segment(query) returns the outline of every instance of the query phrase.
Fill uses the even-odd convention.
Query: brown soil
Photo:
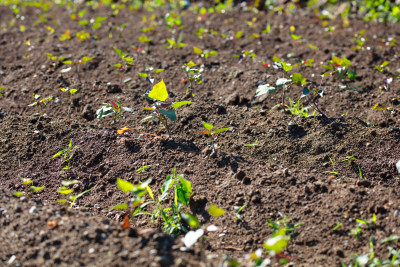
[[[325,32],[321,22],[305,11],[286,15],[269,15],[240,12],[206,15],[204,21],[198,22],[190,11],[184,16],[183,40],[188,46],[172,51],[163,48],[171,34],[164,25],[157,26],[157,31],[147,34],[153,41],[144,46],[137,40],[143,27],[142,16],[151,13],[123,10],[94,32],[98,39],[81,42],[77,37],[63,42],[58,39],[69,28],[72,35],[81,30],[94,31],[71,20],[67,11],[54,6],[49,12],[49,24],[55,28],[55,34],[50,36],[42,23],[34,24],[38,17],[33,7],[21,11],[26,18],[0,34],[0,85],[5,87],[5,96],[0,98],[0,259],[4,265],[15,257],[11,264],[22,266],[78,266],[82,265],[123,266],[134,263],[146,266],[216,266],[223,263],[225,253],[237,260],[261,247],[273,230],[266,219],[281,220],[283,215],[294,223],[304,223],[295,230],[285,254],[295,266],[338,266],[341,262],[348,263],[354,255],[369,253],[369,237],[375,238],[375,254],[382,259],[389,259],[388,243],[380,243],[382,239],[400,234],[400,203],[399,174],[394,164],[400,160],[400,121],[398,113],[400,89],[400,80],[395,77],[388,90],[380,89],[387,74],[379,73],[373,66],[389,60],[392,73],[400,68],[398,46],[381,45],[390,37],[400,39],[398,25],[374,24],[352,19],[349,27],[343,28],[339,19],[328,24],[339,26],[333,36],[322,38]],[[110,208],[124,200],[116,185],[117,177],[136,183],[152,177],[151,187],[157,195],[166,177],[175,168],[192,182],[193,194],[187,211],[197,216],[201,224],[212,223],[220,227],[218,232],[209,236],[206,242],[185,251],[181,238],[162,234],[160,224],[152,224],[149,216],[137,216],[131,229],[122,229],[123,213]],[[317,102],[330,119],[321,116],[302,118],[272,107],[277,103],[275,98],[268,96],[254,97],[259,82],[273,84],[283,74],[278,70],[262,67],[257,61],[264,60],[271,64],[274,55],[294,63],[293,57],[304,60],[314,59],[314,66],[297,68],[309,81],[319,84],[319,75],[325,71],[318,64],[330,60],[332,53],[349,58],[358,76],[355,82],[345,82],[351,90],[343,89],[337,76],[329,77],[321,83],[326,95]],[[194,103],[177,110],[178,120],[171,125],[171,138],[154,122],[139,123],[148,113],[144,96],[149,84],[136,72],[144,72],[146,66],[165,69],[156,79],[165,81],[171,102],[185,99],[186,86],[180,84],[184,76],[181,66],[190,60],[204,65],[204,84],[196,86]],[[59,197],[56,192],[64,178],[81,180],[73,189],[78,192],[94,188],[78,200],[79,210],[67,211],[55,203]],[[136,115],[126,114],[127,119],[112,127],[110,118],[96,120],[95,112],[103,103],[117,100],[136,111]],[[61,73],[62,65],[51,66],[46,52],[76,60],[86,56],[95,57],[80,69],[81,84],[73,72]],[[120,91],[118,70],[109,65],[119,63],[113,45],[134,56],[134,66],[125,73],[124,79],[132,78]],[[64,165],[61,158],[51,159],[54,154],[67,146],[71,138],[79,148],[71,163],[71,172],[66,178],[58,174]],[[231,127],[230,131],[219,134],[219,152],[212,154],[208,148],[211,139],[197,132],[203,130],[202,120],[219,127]],[[31,200],[14,198],[11,193],[24,190],[19,177],[28,177],[46,188],[33,196]],[[200,26],[233,35],[238,30],[244,30],[244,38],[228,40],[219,36],[200,39],[194,34]],[[37,111],[27,105],[33,102],[32,93],[58,98],[49,104],[44,116],[31,115]],[[365,226],[359,239],[348,233],[357,226],[356,218],[371,220],[374,213],[377,217],[376,226],[369,229]],[[352,37],[365,28],[368,50],[353,50]],[[204,60],[193,53],[192,46],[220,52],[217,56]],[[59,87],[79,88],[68,116],[68,100]],[[252,50],[258,55],[256,61],[246,58],[240,63],[233,56],[245,49]],[[206,209],[212,203],[228,211],[220,218],[211,218]],[[118,135],[115,127],[128,126],[157,136],[129,133]],[[108,22],[127,25],[121,37],[114,31],[110,40]],[[261,40],[247,38],[253,33],[261,32],[269,21],[272,31]],[[0,7],[0,23],[8,23],[13,16],[8,7]],[[110,7],[88,10],[86,16],[91,17],[110,14]],[[295,25],[297,35],[303,35],[304,43],[293,43],[289,33],[290,25]],[[371,110],[376,103],[394,108],[394,113],[387,116],[381,111]],[[233,207],[245,205],[241,220],[235,220]],[[294,87],[285,94],[296,100],[301,94],[301,89]],[[146,48],[147,54],[136,53],[129,45]],[[250,28],[245,22],[258,17],[255,28]],[[144,174],[135,171],[144,165],[152,165]],[[156,11],[157,21],[164,21],[165,12]],[[348,155],[358,160],[350,164],[342,161]],[[57,228],[49,229],[48,221],[58,221]],[[28,28],[23,34],[18,29],[22,23]],[[342,223],[342,227],[333,232],[336,222]],[[308,44],[317,45],[317,50],[309,49]],[[323,172],[336,170],[337,176]],[[399,250],[399,245],[392,242],[390,246]],[[257,140],[255,147],[244,147]],[[31,40],[31,49],[23,43]],[[288,53],[296,54],[287,60]]]

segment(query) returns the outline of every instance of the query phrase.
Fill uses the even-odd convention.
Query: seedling
[[[216,151],[218,148],[218,144],[214,143],[217,139],[217,134],[231,129],[229,128],[224,128],[216,129],[215,130],[214,125],[204,122],[203,121],[203,125],[205,129],[207,130],[198,132],[199,133],[209,135],[211,136],[211,146],[213,151]]]
[[[336,175],[334,176],[340,177],[339,173],[337,171],[334,163],[332,159],[329,157],[329,159],[333,167],[333,171],[325,171],[321,173],[326,173]]]
[[[61,175],[65,174],[67,176],[70,170],[70,167],[68,163],[72,158],[76,152],[76,151],[81,147],[77,146],[72,147],[72,139],[71,137],[70,142],[67,148],[62,150],[58,152],[52,157],[53,159],[61,155],[63,155],[65,166],[59,173]]]
[[[151,115],[141,120],[143,122],[154,118],[158,118],[161,123],[170,136],[170,132],[168,124],[168,118],[172,121],[176,121],[176,114],[174,109],[176,109],[184,105],[192,103],[191,101],[183,101],[179,102],[165,103],[168,97],[168,93],[164,82],[163,80],[152,87],[152,91],[147,91],[145,95],[147,99],[153,102],[153,106],[145,109],[154,111]]]
[[[152,165],[143,165],[143,166],[135,171],[138,173],[143,173],[148,171]]]
[[[163,231],[169,234],[179,235],[180,234],[189,231],[182,223],[182,205],[188,206],[190,197],[192,193],[192,189],[190,181],[185,179],[182,174],[177,174],[175,167],[173,173],[173,174],[168,175],[161,189],[161,194],[156,200],[151,190],[148,186],[147,189],[152,200],[141,205],[133,214],[138,215],[146,214],[151,216],[151,219],[153,223],[157,221],[160,216],[163,221]],[[143,207],[151,203],[156,204],[156,208],[151,213],[142,211]],[[162,204],[167,201],[170,190],[173,189],[174,199],[167,208]]]
[[[297,102],[293,101],[289,96],[289,104],[285,104],[285,106],[292,114],[297,115],[301,117],[306,117],[315,116],[316,112],[316,110],[311,114],[309,114],[309,110],[308,112],[309,107],[304,107],[302,103],[301,105],[300,102],[301,98],[298,99]]]
[[[53,98],[53,97],[44,98],[40,100],[38,100],[40,97],[41,96],[37,94],[33,94],[33,98],[38,101],[35,102],[27,106],[37,106],[39,108],[39,112],[40,116],[43,116],[47,105]]]
[[[77,89],[61,88],[60,89],[61,91],[67,93],[69,93],[69,101],[68,114],[70,114],[70,109],[72,105],[72,96],[78,91]]]
[[[245,208],[247,204],[244,205],[240,207],[236,206],[234,206],[235,212],[235,220],[238,220],[242,221],[242,218],[240,214],[244,208]]]
[[[189,82],[189,85],[186,91],[186,95],[190,95],[193,100],[194,95],[193,90],[194,89],[193,86],[194,83],[201,84],[203,80],[203,78],[201,74],[200,73],[200,69],[194,68],[192,67],[196,67],[196,64],[191,61],[190,62],[182,66],[182,67],[185,72],[186,76],[184,80],[180,83],[183,83],[187,81]]]
[[[77,200],[78,199],[88,192],[92,190],[93,188],[87,190],[76,195],[72,194],[74,190],[69,188],[69,186],[80,183],[78,180],[64,180],[61,182],[62,186],[56,191],[60,194],[64,196],[64,198],[58,199],[57,202],[66,205],[66,208],[69,209],[73,208]]]
[[[90,33],[87,32],[83,30],[84,31],[80,31],[76,33],[76,37],[82,42],[90,39],[91,37]]]
[[[3,92],[1,92],[1,90],[2,90],[6,89],[2,86],[0,86],[0,91],[0,96],[4,96]]]
[[[39,191],[45,188],[45,186],[33,186],[33,180],[32,180],[28,178],[20,178],[23,183],[25,186],[25,191],[23,192],[17,192],[13,194],[14,196],[19,197],[23,196],[25,194],[28,199],[32,198],[31,197],[31,193]]]
[[[124,74],[133,63],[133,58],[132,58],[128,56],[119,49],[115,47],[113,47],[114,49],[120,57],[122,61],[121,63],[110,65],[117,68],[120,72],[120,88],[122,88],[123,84],[123,78]]]
[[[167,39],[167,41],[169,45],[165,46],[164,47],[164,48],[169,49],[174,49],[182,47],[184,47],[188,44],[182,42],[182,34],[180,34],[178,39],[177,41],[173,39]]]
[[[351,61],[344,57],[342,59],[333,55],[332,56],[332,60],[328,62],[332,64],[330,65],[321,65],[322,67],[331,71],[332,72],[327,72],[322,75],[322,77],[325,77],[329,75],[334,75],[332,74],[337,73],[338,77],[339,77],[340,81],[343,81],[344,74],[346,74],[350,81],[354,81],[356,79],[357,75],[354,71],[349,70],[348,69],[346,73],[346,69],[350,67],[352,65]]]
[[[390,68],[386,66],[391,62],[387,61],[384,61],[382,64],[378,65],[374,65],[374,66],[378,71],[382,73],[383,72],[386,70],[387,71],[391,70],[389,69]]]
[[[346,156],[345,159],[342,160],[342,162],[346,162],[348,165],[352,165],[354,161],[355,162],[358,160],[352,156]]]
[[[363,29],[358,33],[354,35],[353,39],[353,43],[357,45],[352,48],[355,50],[365,50],[364,44],[368,40],[363,37],[364,33],[365,35],[366,29]]]
[[[209,52],[206,52],[201,49],[194,46],[193,45],[193,49],[194,53],[201,57],[205,58],[206,60],[209,57],[214,56],[218,54],[218,52],[213,50]]]
[[[252,51],[254,50],[243,50],[240,55],[234,55],[234,58],[238,58],[238,63],[241,63],[247,56],[251,59],[253,59],[257,58],[257,55]]]
[[[178,14],[174,13],[167,13],[165,16],[165,21],[166,25],[172,33],[175,33],[176,30],[179,29],[177,30],[183,29],[182,21]]]
[[[79,72],[79,66],[86,63],[94,58],[92,57],[84,56],[81,60],[75,61],[70,60],[66,61],[62,61],[62,63],[68,65],[75,66],[75,70],[79,83],[82,83],[81,80]],[[65,73],[70,71],[72,67],[69,67],[64,69],[60,71],[64,73]]]
[[[254,143],[250,144],[244,144],[245,147],[253,147],[257,145],[258,143],[258,139],[256,139],[256,141]]]
[[[140,205],[145,201],[144,196],[149,188],[148,185],[151,181],[150,179],[138,185],[133,184],[128,181],[118,178],[117,179],[117,185],[120,190],[125,194],[125,202],[120,204],[113,207],[113,209],[121,210],[125,210],[125,223],[127,220],[128,224],[124,224],[123,228],[129,228],[129,219],[134,217],[133,208]]]
[[[335,231],[342,227],[342,223],[338,221],[337,220],[335,227],[331,230]]]
[[[112,124],[116,124],[120,119],[125,119],[125,116],[121,113],[124,111],[131,112],[129,113],[135,114],[135,110],[134,112],[132,108],[123,107],[117,100],[116,102],[112,101],[110,102],[112,103],[103,103],[104,106],[99,109],[96,113],[97,115],[97,119],[100,119],[109,115],[113,115],[113,119]]]
[[[55,68],[55,67],[63,61],[66,57],[59,56],[59,57],[53,55],[49,53],[46,53],[47,57],[52,61],[51,66]]]
[[[388,127],[388,115],[393,113],[393,108],[389,106],[389,107],[382,106],[377,103],[377,105],[376,103],[372,109],[374,110],[383,111],[384,117],[385,119],[386,127]]]

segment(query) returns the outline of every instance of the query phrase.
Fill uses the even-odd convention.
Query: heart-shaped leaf
[[[149,93],[148,95],[149,97],[163,102],[164,101],[168,98],[168,93],[164,82],[162,79],[162,81],[153,86],[153,88]]]

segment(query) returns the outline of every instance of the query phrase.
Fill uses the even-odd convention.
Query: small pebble
[[[35,207],[37,206],[32,206],[29,211],[30,214],[38,214],[39,212],[39,210]]]

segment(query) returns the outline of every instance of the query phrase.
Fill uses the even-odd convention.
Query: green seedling
[[[0,96],[4,96],[4,94],[1,90],[2,90],[6,89],[2,86],[0,86],[0,92]]]
[[[345,162],[349,165],[351,165],[357,161],[357,159],[355,157],[351,156],[346,156],[345,159],[342,160],[342,162]]]
[[[270,227],[273,228],[272,234],[273,232],[273,234],[282,229],[286,230],[285,231],[285,235],[287,235],[291,236],[294,232],[295,229],[300,226],[304,224],[303,223],[299,223],[295,224],[290,222],[292,220],[289,218],[287,218],[279,212],[279,213],[282,218],[281,220],[277,221],[276,222],[268,218],[267,220]]]
[[[329,157],[329,159],[333,167],[333,171],[325,171],[321,173],[326,173],[336,175],[334,176],[340,177],[339,173],[337,171],[334,163],[332,159]]]
[[[192,189],[190,181],[184,178],[183,174],[177,174],[175,167],[173,173],[173,174],[168,175],[161,188],[161,194],[156,201],[151,189],[147,187],[149,194],[152,199],[152,201],[145,203],[135,210],[134,215],[144,215],[142,214],[150,215],[153,223],[155,223],[160,217],[163,221],[163,231],[169,234],[179,235],[188,232],[188,229],[182,224],[182,213],[183,205],[188,206],[190,197],[192,193]],[[155,209],[151,213],[143,211],[142,210],[147,204],[156,204]],[[172,190],[174,197],[173,201],[171,200],[169,205],[166,208],[164,203],[168,201],[168,196]]]
[[[68,60],[66,61],[62,61],[62,63],[70,66],[74,66],[75,68],[75,72],[77,76],[78,80],[80,84],[82,83],[81,80],[79,72],[79,66],[88,62],[94,58],[92,57],[84,56],[83,58],[77,61]],[[62,70],[60,71],[63,73],[69,72],[72,68],[73,67],[69,67]]]
[[[143,173],[148,171],[152,165],[144,165],[135,171],[138,173]]]
[[[125,223],[123,228],[129,228],[129,219],[133,217],[137,213],[140,211],[140,207],[145,207],[140,205],[145,201],[144,195],[148,192],[149,188],[148,186],[151,181],[151,178],[142,183],[138,185],[133,184],[128,181],[118,178],[117,179],[117,185],[120,190],[125,194],[125,202],[120,204],[113,207],[113,209],[121,210],[125,210]],[[133,208],[140,206],[138,211],[133,212]]]
[[[298,99],[297,102],[293,101],[289,96],[289,100],[288,104],[285,104],[285,106],[291,113],[292,114],[297,115],[301,117],[307,117],[305,118],[316,115],[316,110],[311,114],[309,114],[309,107],[304,107],[302,103],[301,105],[300,102],[301,98]]]
[[[175,13],[167,13],[165,16],[165,21],[166,25],[172,33],[175,33],[176,30],[180,30],[183,29],[182,21],[179,15]]]
[[[93,189],[93,188],[87,190],[76,195],[72,194],[74,190],[69,188],[69,186],[80,183],[78,180],[65,180],[61,182],[62,186],[56,191],[63,196],[65,197],[60,199],[59,200],[58,198],[57,203],[65,204],[67,209],[70,209],[74,207],[77,200],[85,194]]]
[[[90,39],[91,37],[90,33],[83,30],[84,31],[80,31],[76,33],[76,37],[82,42]],[[95,38],[97,37],[92,37]]]
[[[355,50],[365,50],[365,46],[364,48],[365,42],[369,41],[367,39],[362,36],[366,33],[366,29],[363,29],[358,33],[354,35],[353,39],[353,43],[357,45],[352,48]]]
[[[125,73],[128,69],[133,63],[133,58],[128,56],[119,49],[115,47],[113,47],[113,48],[121,58],[121,63],[110,65],[117,68],[119,68],[118,69],[120,73],[120,88],[122,88],[123,84],[123,78]]]
[[[59,57],[53,55],[49,53],[46,53],[47,57],[52,61],[51,66],[55,68],[55,67],[63,61],[66,57],[59,56]]]
[[[28,178],[20,178],[25,187],[25,191],[23,192],[17,192],[13,194],[14,196],[19,197],[23,196],[25,194],[28,199],[32,198],[31,197],[31,193],[39,191],[45,188],[45,186],[33,186],[33,180],[32,180]]]
[[[372,220],[368,221],[365,219],[356,219],[356,221],[358,224],[356,228],[354,228],[350,229],[350,234],[354,236],[357,240],[362,234],[363,226],[367,226],[368,229],[372,229],[376,227],[376,216],[377,215],[373,214],[371,219]]]
[[[214,56],[218,54],[218,52],[213,50],[209,52],[206,52],[201,49],[194,46],[193,45],[193,49],[194,53],[203,58],[207,59],[209,57]]]
[[[125,119],[125,116],[121,113],[124,111],[131,112],[129,113],[135,114],[135,110],[134,112],[132,108],[123,107],[117,100],[116,102],[112,101],[110,102],[112,103],[103,103],[104,106],[99,109],[96,111],[97,117],[97,119],[100,119],[109,115],[113,115],[113,119],[112,124],[116,124],[120,119]]]
[[[381,111],[382,111],[384,115],[386,127],[389,127],[388,122],[388,115],[393,113],[393,108],[389,106],[390,107],[382,106],[377,103],[377,105],[376,103],[372,109],[374,110]]]
[[[63,174],[68,175],[69,171],[70,171],[70,167],[68,163],[73,157],[78,149],[81,147],[77,146],[72,147],[72,139],[71,137],[68,147],[64,149],[59,151],[52,157],[53,159],[57,157],[62,155],[64,159],[65,167],[61,170],[59,174],[61,175]]]
[[[62,92],[69,93],[69,103],[68,114],[70,114],[70,107],[71,109],[73,99],[72,98],[74,94],[78,91],[77,89],[61,88],[60,89]]]
[[[256,141],[254,143],[250,144],[244,144],[245,147],[256,147],[254,146],[258,145],[258,139],[256,139]]]
[[[219,148],[217,143],[215,142],[217,139],[217,134],[231,129],[229,128],[224,128],[216,129],[215,130],[214,125],[204,122],[203,123],[203,127],[207,130],[198,132],[198,133],[207,135],[211,136],[211,143],[212,151],[216,151]]]
[[[325,72],[322,76],[323,78],[327,76],[332,75],[336,72],[338,76],[340,80],[341,81],[342,81],[345,73],[350,81],[354,81],[356,79],[357,75],[354,71],[349,70],[345,71],[352,65],[351,61],[344,57],[342,59],[333,55],[332,54],[332,58],[333,59],[328,62],[332,65],[320,65],[324,68],[330,70],[329,72]]]
[[[167,41],[169,45],[165,46],[164,47],[164,48],[169,49],[174,49],[182,47],[184,47],[188,44],[182,42],[182,34],[181,34],[178,39],[177,41],[173,39],[167,39]]]
[[[189,85],[186,91],[186,95],[190,95],[190,96],[193,100],[194,95],[193,90],[194,89],[193,87],[194,83],[201,84],[203,80],[203,78],[200,72],[200,69],[194,68],[192,67],[196,67],[196,64],[191,61],[190,62],[182,66],[182,67],[185,72],[185,76],[186,76],[183,81],[180,82],[180,84],[187,82],[189,83]]]
[[[172,121],[176,121],[176,114],[174,109],[176,109],[184,105],[192,103],[191,101],[183,101],[179,102],[165,103],[168,97],[168,93],[164,81],[162,81],[154,85],[151,91],[147,91],[145,95],[147,99],[153,102],[153,106],[145,109],[154,111],[151,115],[141,120],[143,122],[154,118],[158,118],[161,123],[170,136],[170,132],[168,122],[168,118]]]
[[[374,65],[375,69],[382,73],[385,71],[390,71],[389,67],[386,66],[389,65],[390,62],[388,61],[384,61],[382,64],[378,65]]]
[[[38,100],[40,97],[41,96],[37,94],[33,94],[33,98],[38,101],[35,102],[27,106],[37,106],[39,108],[39,112],[40,116],[43,116],[48,103],[54,98],[52,97],[44,98],[40,100]]]
[[[238,206],[234,206],[235,214],[234,212],[235,218],[235,220],[239,220],[241,221],[243,220],[240,213],[241,213],[244,208],[245,208],[247,204],[244,205],[240,207]]]
[[[335,227],[331,230],[336,231],[344,225],[340,222],[338,221],[337,220]]]
[[[234,58],[238,58],[238,63],[240,63],[247,57],[251,59],[253,59],[257,58],[257,55],[252,51],[254,50],[243,50],[241,54],[239,55],[234,55]]]

